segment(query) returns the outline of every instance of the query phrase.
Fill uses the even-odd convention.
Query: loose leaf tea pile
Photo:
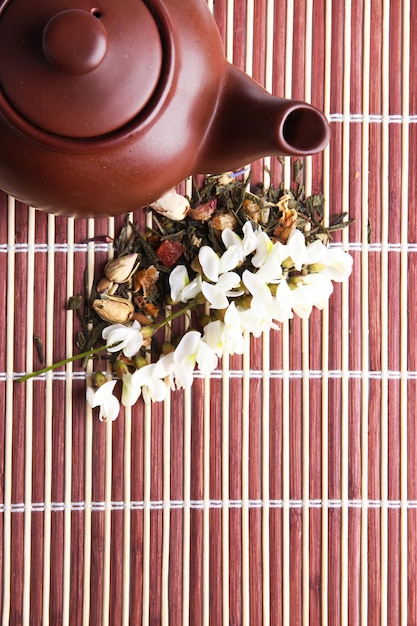
[[[333,216],[325,223],[324,199],[322,195],[306,196],[302,181],[302,164],[296,161],[293,188],[254,186],[241,173],[207,177],[201,188],[194,187],[192,197],[187,198],[172,190],[152,205],[152,225],[143,232],[127,217],[114,242],[114,257],[104,267],[103,275],[96,277],[90,294],[85,280],[85,293],[69,299],[68,308],[77,312],[83,325],[75,343],[86,360],[102,350],[113,369],[112,378],[98,370],[87,390],[87,399],[92,407],[100,407],[100,419],[116,419],[121,403],[113,393],[118,378],[122,381],[121,404],[131,406],[142,396],[146,402],[164,400],[168,391],[191,386],[195,367],[205,374],[212,372],[225,352],[242,354],[245,348],[245,332],[257,336],[296,316],[307,318],[314,307],[322,309],[333,291],[333,282],[341,282],[351,274],[352,258],[338,246],[329,246],[333,232],[349,225],[346,215]],[[187,319],[179,334],[159,332],[160,328],[171,331],[171,322],[177,318]]]

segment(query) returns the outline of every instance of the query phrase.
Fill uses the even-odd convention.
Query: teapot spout
[[[227,62],[216,109],[206,135],[193,173],[217,173],[234,169],[266,156],[306,156],[322,151],[328,143],[330,136],[329,125],[324,115],[316,108],[304,102],[275,97],[271,95],[247,75]]]

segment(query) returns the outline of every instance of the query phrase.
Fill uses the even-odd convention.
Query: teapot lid
[[[92,138],[117,130],[141,112],[150,100],[160,80],[163,58],[163,48],[158,27],[153,15],[142,0],[124,0],[120,4],[110,0],[99,0],[99,4],[90,6],[83,0],[12,0],[0,9],[0,91],[15,111],[28,122],[45,132],[72,138]]]

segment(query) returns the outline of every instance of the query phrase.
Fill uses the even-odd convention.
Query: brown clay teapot
[[[329,140],[329,129],[324,115],[305,103],[274,98],[249,77],[226,61],[216,24],[204,0],[122,0],[97,0],[97,5],[84,0],[0,0],[0,188],[22,201],[51,213],[84,217],[121,214],[149,204],[189,175],[201,173],[216,173],[236,168],[267,155],[305,155],[321,151]]]

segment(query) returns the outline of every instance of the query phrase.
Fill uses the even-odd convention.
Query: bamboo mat
[[[210,378],[197,377],[190,392],[175,392],[164,404],[126,409],[115,423],[101,423],[85,402],[86,372],[76,363],[21,385],[15,381],[19,374],[42,366],[33,335],[41,339],[47,364],[73,354],[77,317],[64,309],[67,298],[83,291],[83,269],[101,268],[112,249],[105,243],[86,243],[90,237],[116,234],[123,220],[77,220],[47,216],[0,194],[0,297],[4,312],[0,320],[0,424],[2,624],[125,625],[194,625],[417,624],[417,597],[416,313],[417,243],[417,90],[414,80],[417,51],[417,4],[409,0],[217,0],[209,2],[219,26],[228,58],[276,94],[310,101],[323,110],[331,122],[332,140],[324,154],[304,160],[306,191],[325,194],[329,214],[345,211],[356,223],[334,239],[354,256],[354,271],[348,283],[336,287],[327,309],[256,340],[248,340],[244,356],[225,358]],[[274,184],[292,182],[291,160],[266,159]],[[263,163],[253,163],[253,180],[264,177]],[[143,224],[143,214],[133,216]]]

